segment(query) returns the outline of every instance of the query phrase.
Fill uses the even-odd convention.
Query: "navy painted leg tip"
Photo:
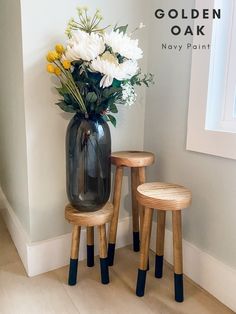
[[[87,245],[87,267],[93,267],[94,265],[94,245]]]
[[[68,284],[68,285],[72,286],[76,285],[77,281],[77,273],[78,263],[78,259],[70,259],[69,275]]]
[[[106,281],[102,281],[102,284],[105,285],[109,284],[111,282],[108,280]]]
[[[111,243],[109,243],[108,246],[108,264],[109,266],[113,266],[114,262],[115,248],[115,244]]]
[[[156,255],[155,264],[155,277],[160,279],[161,278],[163,277],[163,256],[160,256]]]
[[[68,285],[71,286],[75,286],[77,283],[77,281],[68,281]]]
[[[106,285],[107,284],[109,283],[109,274],[108,259],[106,258],[100,258],[100,262],[101,276],[101,280],[102,284]]]
[[[133,232],[133,251],[135,252],[139,252],[140,250],[140,243],[139,236],[139,232]]]
[[[141,297],[145,296],[144,295],[144,292],[142,292],[136,291],[136,296]]]
[[[174,274],[174,278],[175,294],[175,301],[180,303],[184,301],[184,297],[183,284],[183,274]]]
[[[140,297],[143,297],[144,296],[146,280],[146,272],[148,271],[144,270],[138,269],[138,274],[136,290],[136,295]]]

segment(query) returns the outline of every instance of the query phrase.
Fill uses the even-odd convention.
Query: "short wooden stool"
[[[70,204],[66,206],[65,211],[65,217],[73,226],[72,236],[71,253],[70,263],[68,285],[75,285],[77,281],[78,256],[79,252],[80,237],[81,227],[83,226],[87,227],[87,245],[93,246],[94,241],[93,236],[94,226],[98,226],[99,234],[99,251],[100,259],[101,277],[101,281],[104,285],[109,283],[109,275],[107,254],[106,228],[105,224],[111,221],[113,214],[113,206],[111,203],[107,203],[103,208],[97,211],[91,212],[83,212],[76,209]],[[87,265],[90,267],[94,265],[94,260],[93,251],[87,249],[88,256],[89,262]]]
[[[114,211],[114,215],[111,222],[109,236],[108,253],[108,257],[109,265],[112,266],[114,261],[115,248],[120,204],[121,193],[123,174],[123,168],[127,167],[131,168],[131,180],[132,202],[133,233],[133,250],[138,252],[140,248],[139,235],[139,215],[142,224],[142,207],[138,208],[138,204],[136,198],[136,192],[138,185],[145,183],[145,167],[152,165],[155,159],[155,155],[149,152],[137,151],[121,151],[112,153],[111,158],[112,164],[116,166],[115,178],[114,183],[114,194],[113,199]]]
[[[153,211],[153,208],[157,209],[157,228],[156,251],[155,278],[162,278],[163,267],[164,245],[165,225],[166,211],[172,211],[173,244],[174,270],[175,301],[179,302],[183,302],[184,298],[183,289],[183,277],[182,244],[181,217],[181,210],[188,207],[191,203],[191,192],[183,186],[166,183],[157,182],[153,183],[148,183],[141,185],[137,188],[137,201],[145,207],[142,233],[140,261],[137,280],[136,295],[140,297],[144,295],[145,287],[147,266],[151,232]]]

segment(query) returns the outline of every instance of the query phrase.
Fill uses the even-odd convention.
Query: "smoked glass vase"
[[[67,129],[66,142],[67,192],[68,198],[71,204],[80,211],[95,211],[101,208],[108,201],[110,194],[111,166],[110,156],[111,152],[111,139],[109,127],[100,115],[90,115],[86,118],[83,114],[76,114],[70,122]]]

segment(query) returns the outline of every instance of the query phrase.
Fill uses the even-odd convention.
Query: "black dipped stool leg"
[[[100,262],[101,276],[101,280],[102,284],[108,284],[109,282],[109,274],[108,259],[106,258],[100,258]]]
[[[114,262],[115,246],[115,244],[111,243],[109,243],[108,246],[108,254],[107,252],[108,256],[108,264],[109,266],[113,266]]]
[[[158,278],[162,278],[163,274],[163,256],[160,256],[156,255],[155,262],[155,277]]]
[[[87,245],[87,266],[89,267],[93,267],[94,265],[94,245]]]
[[[76,285],[77,281],[77,275],[78,263],[78,259],[70,259],[69,276],[68,280],[68,284],[71,286]]]
[[[174,276],[174,280],[175,294],[175,300],[178,302],[183,302],[184,300],[183,282],[183,274],[176,274],[175,272]]]
[[[133,251],[135,252],[139,252],[140,250],[140,243],[139,232],[133,232]]]
[[[144,270],[138,269],[138,273],[136,289],[136,295],[140,297],[144,296],[146,280],[146,272],[148,271]]]

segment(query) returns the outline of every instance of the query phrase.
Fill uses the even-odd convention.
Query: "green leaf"
[[[69,94],[65,94],[63,95],[64,99],[64,102],[68,104],[70,104],[72,101],[71,96]]]
[[[113,113],[118,113],[118,110],[116,105],[113,101],[115,100],[112,100],[111,105],[109,102],[109,110]]]
[[[117,27],[117,26],[114,27],[114,31],[119,31],[120,34],[121,32],[125,34],[127,32],[128,24],[126,25]]]
[[[107,116],[108,115],[103,115],[102,117],[104,121],[109,122],[110,121]]]
[[[108,98],[112,96],[114,94],[120,92],[121,88],[119,87],[112,87],[104,89],[102,95],[104,98]]]
[[[98,98],[95,92],[90,92],[88,93],[87,93],[86,97],[86,101],[90,103],[92,103],[96,102]]]
[[[112,87],[117,87],[118,89],[121,85],[121,81],[119,81],[115,79],[113,81]]]
[[[76,111],[73,106],[69,105],[65,102],[63,101],[61,101],[55,104],[58,105],[63,111],[71,113],[75,113]]]
[[[112,123],[115,128],[116,126],[116,118],[113,116],[109,114],[106,116],[108,117],[110,122]]]
[[[60,95],[65,96],[63,95],[68,93],[68,92],[67,88],[63,85],[61,86],[63,87],[57,88],[56,89]]]

